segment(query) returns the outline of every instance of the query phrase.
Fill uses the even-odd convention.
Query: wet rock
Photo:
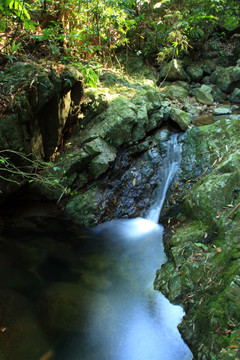
[[[90,186],[85,192],[76,196],[67,203],[66,209],[66,213],[67,217],[71,218],[74,222],[80,225],[88,227],[93,226],[97,224],[95,216],[98,208],[99,196],[98,188],[95,186]]]
[[[172,108],[170,112],[170,118],[179,125],[182,130],[187,130],[189,125],[190,125],[192,119],[190,115],[183,111],[179,109],[173,108]]]
[[[199,89],[196,90],[195,94],[196,100],[205,105],[212,105],[214,101],[212,94],[211,96],[211,91],[212,91],[211,87],[206,85],[202,85]]]
[[[231,112],[231,108],[227,107],[217,107],[219,108],[214,108],[213,110],[213,114],[216,115],[222,115],[231,114],[232,110]]]
[[[62,282],[57,282],[48,287],[41,295],[38,302],[38,306],[48,330],[55,336],[77,333],[81,332],[84,325],[85,329],[88,322],[88,314],[94,312],[94,300],[97,294],[79,285]],[[102,296],[98,295],[98,306],[102,306],[102,311],[106,311],[106,317],[109,309],[106,299]]]

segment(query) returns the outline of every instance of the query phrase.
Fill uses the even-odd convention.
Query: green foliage
[[[101,73],[102,66],[98,63],[92,63],[90,62],[87,64],[78,63],[76,64],[79,70],[82,74],[84,78],[84,82],[86,87],[90,87],[97,88],[97,85],[99,81],[99,76]]]
[[[23,0],[0,0],[0,13],[2,18],[0,22],[0,28],[6,35],[3,46],[8,54],[11,55],[20,49],[26,41],[16,41],[23,32],[28,38],[38,42],[45,50],[48,45],[48,55],[66,62],[66,59],[100,60],[106,63],[114,56],[116,49],[123,46],[149,57],[153,58],[158,57],[159,61],[180,56],[195,49],[202,50],[206,41],[218,24],[228,29],[232,29],[239,24],[240,6],[238,0],[164,0],[160,1],[154,0],[147,1],[125,0],[82,0],[78,3],[74,0],[55,0],[51,2],[46,2],[47,6],[46,11],[41,13],[42,2],[35,2],[27,3]],[[88,83],[96,83],[97,79],[91,66],[83,69]],[[33,17],[38,23],[38,27],[34,27]]]
[[[19,185],[27,182],[30,183],[34,182],[39,183],[48,189],[53,191],[56,190],[63,191],[65,190],[58,177],[54,173],[55,172],[60,169],[57,165],[51,162],[45,162],[39,159],[31,159],[31,157],[26,155],[19,148],[19,151],[15,151],[10,149],[0,150],[0,179],[5,181]],[[52,168],[53,174],[46,177],[42,175],[42,171],[50,171]],[[18,165],[15,164],[17,160]]]

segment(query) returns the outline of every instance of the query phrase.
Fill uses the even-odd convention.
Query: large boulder
[[[188,79],[188,76],[184,69],[182,61],[175,59],[173,59],[167,64],[162,67],[159,74],[159,78],[162,79],[166,79],[171,81],[182,80],[184,81]]]
[[[203,67],[199,65],[191,64],[186,69],[187,74],[189,75],[192,81],[196,82],[200,82],[203,76],[204,70],[203,72]],[[205,74],[206,72],[206,65],[205,67]]]
[[[186,113],[186,112],[176,108],[171,108],[170,114],[170,118],[179,125],[182,130],[187,130],[190,124],[192,119],[190,115]]]
[[[31,162],[32,158],[45,159],[49,159],[58,145],[62,136],[62,132],[68,119],[76,114],[80,107],[80,103],[83,93],[83,83],[81,74],[73,68],[63,66],[56,71],[49,67],[42,67],[37,64],[20,62],[14,64],[6,70],[4,84],[1,90],[6,97],[11,92],[12,96],[12,100],[8,105],[3,108],[0,125],[0,150],[5,158],[9,159],[9,163],[2,161],[4,172],[0,182],[0,202],[3,202],[10,194],[14,192],[26,183],[25,173],[34,173],[37,167],[35,162]],[[25,158],[26,154],[32,157],[30,161]]]
[[[54,336],[58,336],[82,332],[87,330],[88,319],[89,313],[93,313],[95,309],[95,303],[96,293],[87,289],[80,285],[62,282],[58,282],[51,285],[43,291],[39,298],[38,304],[39,310],[41,313],[48,331]],[[109,311],[108,303],[105,297],[98,294],[98,307],[101,307],[106,313],[108,317]]]
[[[239,88],[235,88],[230,97],[230,101],[233,103],[240,104],[240,90]]]
[[[133,128],[137,123],[137,106],[133,103],[128,98],[122,97],[118,97],[110,103],[106,113],[106,117],[104,121],[103,128],[102,127],[103,138],[115,147],[119,147],[125,143],[129,143],[133,140],[131,135]]]
[[[211,75],[210,78],[210,82],[217,85],[220,89],[221,90],[226,93],[229,93],[234,90],[234,88],[239,86],[240,82],[240,68],[236,66],[237,67],[233,66],[225,68],[220,67],[215,70]]]
[[[195,94],[196,100],[202,104],[207,105],[212,105],[214,101],[213,97],[211,93],[212,91],[211,87],[206,85],[202,85],[201,87],[196,90]]]
[[[44,68],[36,64],[20,63],[15,63],[6,74],[6,85],[4,85],[3,92],[10,92],[7,86],[11,87],[11,91],[13,95],[13,101],[10,108],[5,109],[7,120],[3,122],[4,128],[1,138],[0,145],[0,149],[10,148],[17,151],[21,148],[24,148],[25,153],[32,153],[39,157],[43,156],[47,158],[52,154],[60,139],[63,128],[74,107],[79,107],[81,98],[83,94],[82,76],[78,71],[70,67],[62,67],[61,72],[55,72],[50,68]],[[21,139],[21,143],[16,141],[16,139]],[[10,119],[8,113],[13,114]],[[11,131],[11,126],[16,129]],[[5,137],[6,131],[9,133]],[[8,129],[5,128],[8,123]],[[5,115],[3,112],[3,120]]]
[[[188,95],[188,91],[185,87],[174,84],[169,85],[169,84],[161,88],[160,87],[160,92],[166,96],[168,98],[172,100],[177,99],[183,99],[187,97]]]

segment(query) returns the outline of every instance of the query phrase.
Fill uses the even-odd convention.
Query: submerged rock
[[[52,335],[56,336],[77,333],[81,332],[83,327],[87,328],[88,319],[89,313],[94,312],[94,301],[96,294],[92,291],[74,283],[57,282],[49,286],[41,295],[38,302],[38,306],[48,330]],[[98,303],[97,305],[102,307],[102,311],[110,314],[108,303],[105,297],[98,294]],[[91,306],[92,311],[90,309]]]
[[[39,359],[48,352],[53,355],[53,353],[41,327],[36,311],[33,305],[28,299],[14,291],[6,289],[0,289],[0,309],[1,326],[0,349],[0,359],[12,359],[16,360],[29,359]]]

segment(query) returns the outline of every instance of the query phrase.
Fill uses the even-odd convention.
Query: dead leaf
[[[215,249],[217,250],[216,251],[219,253],[223,252],[221,251],[223,250],[219,247]]]
[[[217,161],[217,159],[216,159],[213,164],[212,167],[214,167],[216,165]]]
[[[238,349],[238,346],[236,345],[231,345],[227,348],[232,349]]]
[[[42,356],[41,356],[40,360],[49,360],[53,357],[54,353],[52,350],[50,350],[47,352]]]
[[[132,185],[133,184],[134,187],[136,184],[136,178],[134,178],[133,181]]]

